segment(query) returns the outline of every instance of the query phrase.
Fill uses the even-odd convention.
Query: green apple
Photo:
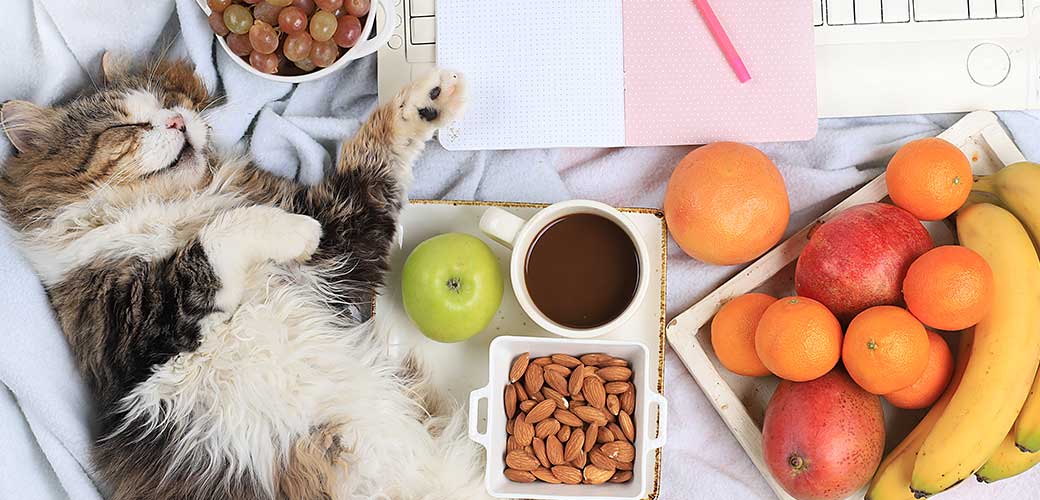
[[[504,287],[499,262],[487,244],[473,236],[460,233],[446,233],[431,238],[419,244],[406,259],[402,275],[403,304],[408,315],[424,334],[431,339],[440,342],[459,342],[476,335],[490,323],[500,306]]]

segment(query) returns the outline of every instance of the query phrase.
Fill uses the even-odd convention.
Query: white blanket
[[[169,54],[191,57],[207,84],[229,96],[214,122],[216,141],[230,146],[251,134],[251,150],[263,167],[307,181],[316,180],[339,139],[352,133],[375,103],[375,58],[365,59],[326,79],[294,87],[254,78],[238,68],[214,44],[204,16],[192,0],[33,0],[6,0],[4,6],[5,49],[0,53],[0,99],[26,99],[45,104],[65,100],[96,78],[101,53],[106,49],[128,54],[144,54],[169,48]],[[89,466],[90,404],[39,283],[5,236],[0,236],[0,469],[0,499],[97,499],[103,496]],[[451,153],[432,143],[416,167],[412,198],[548,201],[590,197],[616,205],[660,206],[669,172],[690,147]],[[822,121],[818,138],[807,143],[763,145],[762,149],[777,162],[786,178],[795,215],[791,228],[799,227],[880,171],[886,158],[908,139],[936,134],[957,120],[957,115]],[[666,391],[671,403],[670,440],[664,454],[661,498],[771,498],[772,494],[674,354],[668,355]],[[736,270],[699,265],[673,248],[669,257],[668,314],[677,314]],[[970,480],[947,498],[1026,498],[1040,483],[1037,471],[1003,484],[983,487]],[[1028,158],[1040,159],[1040,114],[1004,112],[1001,116]],[[10,145],[0,140],[0,161],[10,153]]]

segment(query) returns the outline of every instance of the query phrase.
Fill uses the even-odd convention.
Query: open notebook
[[[596,147],[698,144],[722,140],[761,142],[811,139],[817,125],[814,40],[811,3],[804,0],[710,0],[751,73],[753,80],[740,85],[691,0],[437,0],[437,59],[440,66],[463,72],[469,83],[470,104],[462,119],[440,133],[441,144],[451,150],[562,147]]]

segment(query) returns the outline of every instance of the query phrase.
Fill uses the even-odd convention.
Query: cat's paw
[[[309,216],[294,214],[285,214],[284,235],[287,240],[285,258],[300,261],[306,261],[314,254],[318,247],[322,236],[322,227],[320,222]]]
[[[204,231],[203,238],[207,251],[216,254],[232,254],[248,264],[268,260],[282,263],[294,261],[304,261],[311,257],[318,247],[322,234],[321,224],[311,217],[290,213],[279,208],[267,206],[252,206],[235,209],[226,214]]]
[[[425,76],[415,81],[398,96],[399,116],[404,125],[422,131],[432,131],[450,123],[460,115],[464,108],[466,95],[465,81],[460,74],[446,70],[434,69]]]

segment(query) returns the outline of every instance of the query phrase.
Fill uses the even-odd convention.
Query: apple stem
[[[448,288],[453,292],[458,293],[461,287],[460,279],[456,278],[450,278],[447,282]]]

